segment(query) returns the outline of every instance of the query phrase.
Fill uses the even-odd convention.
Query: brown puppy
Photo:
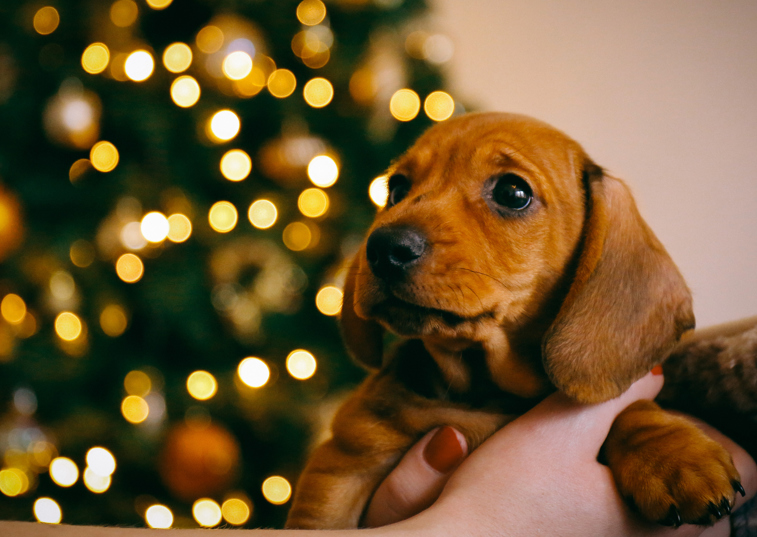
[[[333,425],[333,438],[316,450],[300,479],[287,525],[294,528],[355,528],[372,493],[403,454],[420,437],[435,426],[450,425],[464,433],[471,449],[557,388],[581,402],[594,403],[614,398],[668,355],[684,333],[694,327],[690,293],[674,263],[638,213],[627,186],[594,164],[577,143],[548,125],[526,117],[502,114],[472,114],[444,122],[427,131],[389,170],[389,204],[377,215],[345,283],[342,323],[347,347],[361,363],[377,369],[338,412]],[[638,402],[619,415],[605,444],[606,458],[621,492],[646,518],[670,525],[685,523],[709,524],[729,513],[741,484],[729,454],[687,420],[670,415],[651,402]],[[382,346],[384,328],[407,339],[385,358]]]

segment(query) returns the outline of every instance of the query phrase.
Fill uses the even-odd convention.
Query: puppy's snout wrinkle
[[[389,281],[401,279],[411,267],[415,265],[423,256],[429,248],[428,242],[424,235],[417,229],[409,227],[381,227],[372,232],[366,244],[366,254],[371,270],[376,277]]]

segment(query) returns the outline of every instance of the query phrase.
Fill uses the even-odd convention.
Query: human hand
[[[547,534],[554,535],[645,535],[707,536],[726,535],[730,532],[727,518],[710,528],[688,525],[675,530],[640,520],[619,497],[610,470],[596,461],[597,454],[617,414],[637,399],[653,399],[662,387],[662,376],[648,375],[636,383],[621,397],[598,405],[579,405],[561,394],[554,394],[487,440],[458,470],[453,471],[466,456],[465,441],[461,434],[448,428],[432,431],[413,447],[377,491],[366,513],[364,525],[377,526],[403,520],[417,513],[421,513],[401,524],[407,528],[437,527],[440,532],[467,533],[476,528],[476,533],[519,535]],[[737,497],[736,508],[754,494],[757,484],[757,466],[745,451],[709,426],[699,425],[729,450],[740,473],[747,498]],[[439,453],[444,464],[440,472],[428,462],[438,463]]]

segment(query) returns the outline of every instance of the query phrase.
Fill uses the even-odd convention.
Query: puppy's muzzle
[[[366,255],[371,270],[375,276],[389,283],[402,280],[412,267],[416,266],[429,249],[429,245],[424,235],[419,230],[409,227],[382,227],[373,231],[366,242]]]

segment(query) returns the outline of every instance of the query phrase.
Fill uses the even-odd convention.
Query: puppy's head
[[[381,327],[402,335],[456,348],[477,345],[498,358],[488,361],[494,377],[508,376],[508,369],[497,364],[514,355],[537,375],[545,370],[554,385],[582,401],[598,401],[616,396],[652,366],[662,360],[683,331],[693,325],[689,293],[677,269],[640,217],[624,183],[603,175],[576,142],[546,124],[521,116],[501,114],[472,114],[441,123],[425,133],[390,169],[388,205],[379,212],[354,262],[346,284],[342,321],[348,347],[365,364],[378,366],[381,360]]]

